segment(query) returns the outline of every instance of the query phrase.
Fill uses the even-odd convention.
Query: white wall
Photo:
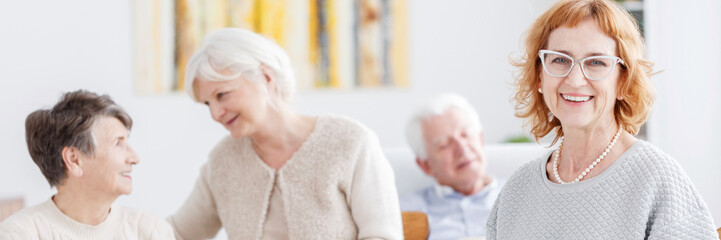
[[[656,63],[656,68],[662,71],[653,79],[657,92],[654,112],[648,125],[650,140],[667,153],[676,158],[687,172],[708,205],[717,225],[721,225],[721,164],[721,149],[721,91],[721,1],[696,0],[694,1],[646,1],[645,11],[646,15],[646,34],[649,58]]]
[[[83,88],[109,94],[131,114],[135,121],[131,142],[142,160],[133,172],[135,187],[133,194],[119,198],[119,203],[139,208],[163,216],[170,214],[181,204],[193,185],[199,168],[212,145],[226,133],[220,126],[212,122],[206,109],[181,94],[168,96],[140,97],[135,95],[132,84],[132,36],[130,7],[126,1],[45,1],[41,2],[13,1],[0,8],[0,54],[0,74],[5,92],[0,97],[0,146],[4,154],[0,170],[0,195],[24,194],[29,205],[38,204],[53,193],[27,153],[24,138],[24,119],[32,110],[53,105],[62,92]],[[448,1],[441,5],[431,0],[410,0],[410,72],[412,88],[396,89],[299,92],[294,100],[297,111],[310,114],[336,113],[351,116],[366,124],[377,132],[384,147],[399,147],[405,144],[402,134],[405,120],[418,102],[443,91],[453,91],[465,95],[481,112],[481,118],[486,126],[486,141],[495,143],[515,134],[522,134],[521,121],[514,118],[510,100],[511,68],[507,60],[511,53],[518,52],[521,34],[551,1],[500,1],[486,2],[466,0]]]
[[[133,172],[135,189],[132,195],[121,197],[117,203],[138,208],[162,216],[167,216],[180,206],[193,185],[199,168],[212,146],[226,131],[212,122],[206,109],[182,95],[147,97],[136,96],[133,89],[130,7],[126,1],[45,1],[40,3],[28,1],[10,1],[0,8],[0,80],[5,91],[0,96],[0,182],[0,195],[23,194],[28,205],[34,205],[48,198],[53,193],[27,153],[24,138],[24,120],[27,114],[38,108],[51,106],[63,92],[83,88],[109,94],[131,114],[135,121],[131,142],[142,160]],[[466,96],[481,113],[487,143],[497,143],[512,135],[522,134],[521,121],[515,118],[510,100],[512,67],[508,64],[508,56],[519,52],[521,35],[538,15],[550,6],[551,0],[478,1],[472,0],[437,1],[429,0],[409,0],[410,14],[410,74],[412,87],[404,89],[299,92],[294,100],[297,111],[310,114],[337,113],[356,118],[377,132],[384,147],[391,148],[405,145],[402,134],[405,121],[413,107],[430,96],[445,91],[454,91]],[[672,153],[672,143],[685,142],[678,149],[694,149],[695,135],[685,136],[678,129],[677,134],[661,147]],[[702,167],[693,168],[684,161],[684,165],[697,182],[710,179],[717,185],[719,180]],[[715,191],[710,187],[700,189],[715,212],[715,219],[721,222],[721,200],[711,197]],[[695,155],[699,166],[713,160],[712,149]],[[720,142],[700,130],[692,134],[702,134],[708,147]],[[688,126],[689,122],[681,120],[664,125],[670,127]],[[720,119],[717,112],[710,119]],[[664,139],[664,132],[660,131],[659,139]]]
[[[294,104],[299,111],[313,114],[329,112],[341,113],[360,120],[379,133],[383,146],[406,146],[403,134],[406,119],[417,106],[435,94],[450,91],[456,92],[466,97],[479,110],[481,120],[486,127],[483,135],[488,143],[499,143],[512,136],[523,135],[522,122],[514,117],[510,99],[512,92],[512,68],[508,61],[510,54],[518,55],[521,44],[520,38],[535,18],[548,8],[553,1],[549,0],[478,1],[474,0],[459,0],[439,2],[431,0],[409,0],[410,28],[409,47],[410,75],[411,87],[407,89],[395,89],[336,91],[315,91],[298,94]]]

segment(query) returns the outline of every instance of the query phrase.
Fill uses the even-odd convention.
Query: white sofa
[[[538,158],[551,150],[535,143],[507,143],[505,144],[492,144],[484,146],[484,150],[488,159],[487,174],[502,179],[507,179],[519,167],[525,163]],[[393,169],[395,174],[397,190],[400,196],[413,191],[433,184],[435,180],[424,173],[417,165],[415,161],[415,156],[408,146],[403,148],[393,148],[384,150],[385,153]]]

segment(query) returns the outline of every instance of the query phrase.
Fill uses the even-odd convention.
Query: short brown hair
[[[563,135],[560,122],[557,118],[550,122],[548,120],[549,111],[541,94],[536,91],[540,82],[541,65],[538,55],[539,51],[547,46],[550,33],[558,27],[566,26],[573,27],[585,19],[590,18],[594,19],[601,30],[617,42],[617,55],[626,62],[620,69],[618,94],[624,99],[616,101],[614,108],[615,120],[627,131],[632,134],[636,134],[649,115],[654,97],[653,88],[648,79],[652,74],[652,63],[644,59],[645,45],[637,24],[633,17],[617,3],[607,0],[563,0],[558,2],[536,20],[527,33],[525,44],[525,55],[518,61],[512,61],[512,64],[520,69],[515,82],[517,90],[514,96],[516,104],[516,116],[520,118],[526,118],[526,124],[531,126],[531,132],[538,140],[556,128],[557,133],[554,143]]]
[[[48,181],[51,186],[59,186],[66,177],[66,167],[62,157],[62,151],[64,147],[74,147],[86,154],[93,155],[95,148],[95,143],[91,129],[98,117],[107,116],[117,118],[129,131],[132,126],[132,119],[122,108],[113,102],[109,96],[96,94],[85,90],[79,90],[65,93],[57,104],[51,109],[45,109],[37,110],[27,116],[25,124],[26,130],[26,140],[30,155]]]

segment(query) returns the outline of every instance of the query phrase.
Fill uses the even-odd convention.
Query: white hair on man
[[[413,114],[406,127],[406,137],[408,143],[418,158],[425,161],[428,157],[428,153],[424,141],[424,135],[422,125],[423,121],[433,116],[438,116],[443,114],[451,108],[456,108],[463,112],[469,123],[469,132],[481,134],[482,128],[479,116],[477,112],[466,99],[459,95],[454,93],[445,93],[434,97]]]
[[[294,90],[296,81],[294,72],[288,55],[281,47],[271,40],[251,31],[237,28],[224,28],[209,34],[200,50],[192,56],[188,62],[185,72],[185,88],[194,100],[198,101],[193,85],[194,81],[198,78],[207,81],[226,81],[236,79],[244,74],[248,80],[261,80],[261,75],[259,68],[261,64],[266,66],[273,70],[276,80],[275,84],[277,92],[281,99],[288,102]]]

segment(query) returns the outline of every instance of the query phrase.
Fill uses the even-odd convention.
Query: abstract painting
[[[248,29],[272,39],[288,52],[296,72],[300,90],[315,89],[343,89],[389,87],[408,87],[407,0],[149,0],[145,1],[135,0],[133,6],[135,86],[139,94],[150,94],[183,91],[185,65],[194,52],[200,47],[205,36],[209,33],[220,28],[233,27]]]

